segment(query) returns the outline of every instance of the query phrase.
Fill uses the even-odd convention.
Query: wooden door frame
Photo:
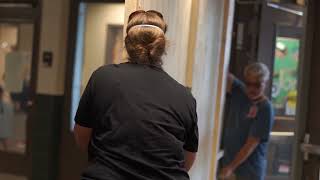
[[[58,158],[60,159],[59,166],[59,172],[58,179],[69,179],[76,178],[74,173],[77,169],[82,167],[82,160],[84,159],[79,157],[87,155],[75,148],[75,143],[73,133],[70,126],[70,121],[72,94],[72,86],[74,71],[75,57],[75,53],[77,37],[78,16],[80,3],[125,3],[125,0],[70,0],[69,13],[68,39],[67,45],[68,49],[66,56],[66,67],[65,86],[64,105],[64,109],[62,122],[61,140],[61,144],[59,150],[60,154]],[[64,173],[64,167],[69,167],[68,164],[77,165],[77,167],[73,167],[69,170],[68,174]],[[71,159],[67,162],[63,160],[68,157]],[[72,162],[76,160],[78,162]]]
[[[301,150],[301,143],[303,143],[308,127],[308,121],[309,115],[308,113],[310,104],[309,103],[310,98],[309,97],[311,85],[311,65],[314,54],[316,50],[316,47],[314,47],[314,34],[316,33],[315,29],[316,25],[317,13],[315,5],[317,0],[307,0],[305,15],[304,20],[304,27],[305,27],[303,48],[304,48],[300,57],[304,60],[298,65],[301,67],[299,74],[300,78],[298,93],[299,91],[298,101],[299,103],[297,107],[297,119],[301,119],[298,122],[296,131],[297,135],[295,146],[294,161],[295,163],[293,167],[293,173],[291,178],[295,180],[299,180],[303,179],[304,167],[305,166],[303,158],[303,154]]]
[[[314,24],[315,18],[315,10],[316,9],[312,8],[314,2],[311,0],[306,4],[306,9],[304,13],[304,27],[302,46],[303,49],[300,55],[301,60],[299,64],[298,97],[297,111],[296,120],[297,120],[296,131],[295,130],[296,135],[294,147],[293,168],[293,172],[291,175],[291,179],[296,180],[301,180],[303,172],[303,155],[300,147],[302,142],[303,142],[306,131],[306,124],[308,116],[309,95],[310,81],[311,59],[312,59],[313,43]]]
[[[36,91],[37,80],[39,59],[40,35],[41,21],[41,1],[39,0],[36,4],[36,0],[26,1],[28,0],[14,1],[7,1],[13,3],[27,3],[34,2],[30,8],[23,7],[17,8],[6,8],[0,7],[0,23],[28,23],[33,24],[33,35],[31,75],[31,99],[34,100],[35,99]],[[33,107],[28,114],[27,120],[26,131],[26,150],[25,154],[19,154],[8,152],[0,152],[0,156],[1,162],[5,162],[5,164],[0,164],[0,169],[1,173],[7,173],[19,175],[28,176],[29,171],[30,172],[32,156],[31,147],[31,132],[33,131],[32,126],[32,120],[36,111]],[[6,1],[0,1],[0,3],[6,3]]]
[[[122,0],[71,0],[70,3],[70,14],[69,18],[68,37],[68,45],[66,69],[65,88],[65,107],[64,118],[67,118],[67,120],[64,120],[63,129],[63,134],[66,135],[65,130],[69,131],[67,133],[68,137],[72,137],[73,139],[73,136],[70,130],[70,121],[69,121],[71,110],[72,85],[73,80],[74,68],[74,63],[76,44],[78,19],[79,7],[80,3],[123,3],[126,1]]]

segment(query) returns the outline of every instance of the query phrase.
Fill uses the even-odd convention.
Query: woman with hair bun
[[[84,171],[81,179],[86,180],[190,180],[188,173],[195,159],[198,148],[198,132],[196,106],[196,102],[190,92],[166,73],[162,67],[162,57],[166,51],[166,35],[167,26],[161,13],[153,10],[147,11],[140,10],[132,13],[129,17],[125,40],[125,46],[128,56],[128,62],[116,65],[107,65],[99,68],[93,73],[81,98],[75,120],[76,124],[74,130],[76,142],[81,149],[88,152],[89,158],[89,165]]]

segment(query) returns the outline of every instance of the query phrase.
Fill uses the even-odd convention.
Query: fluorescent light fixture
[[[271,132],[271,135],[274,136],[293,136],[296,134],[293,132]]]
[[[268,2],[270,3],[267,3],[268,6],[273,8],[281,10],[287,12],[301,16],[305,15],[304,14],[302,11],[298,11],[298,10],[291,9],[287,7],[282,6],[278,4],[272,3]]]

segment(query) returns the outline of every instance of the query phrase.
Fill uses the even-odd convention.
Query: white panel
[[[64,94],[64,84],[66,55],[67,45],[67,41],[68,19],[69,15],[68,11],[69,7],[69,0],[43,0],[42,19],[41,25],[40,44],[40,51],[39,60],[40,60],[38,72],[37,93],[41,94],[60,95]],[[52,67],[45,67],[42,61],[42,53],[45,51],[49,51],[53,52],[53,63]]]
[[[231,38],[234,1],[232,0],[225,1],[199,0],[198,28],[195,49],[195,54],[193,71],[193,91],[198,103],[198,112],[200,136],[200,150],[198,154],[198,158],[191,173],[191,179],[196,180],[207,180],[216,179],[216,172],[219,150],[219,146],[221,123],[225,92],[225,80],[227,72],[231,43]]]

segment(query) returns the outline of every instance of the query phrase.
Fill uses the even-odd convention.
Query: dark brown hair
[[[152,10],[148,11],[139,10],[134,12],[129,16],[128,25],[126,31],[127,34],[125,38],[125,45],[128,55],[128,60],[135,63],[148,64],[152,65],[161,66],[162,64],[162,57],[166,51],[166,42],[165,33],[167,29],[167,25],[164,20],[162,14],[156,11]],[[162,32],[160,29],[153,27],[141,27],[136,25],[151,25],[156,26],[162,29]]]

